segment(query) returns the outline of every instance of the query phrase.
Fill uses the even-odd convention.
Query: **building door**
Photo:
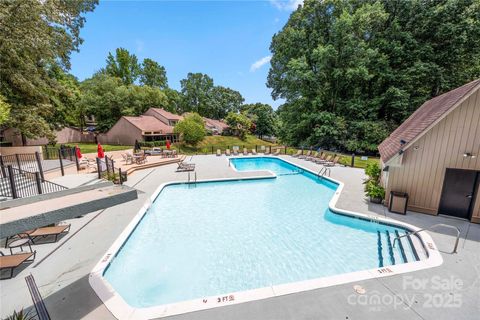
[[[478,171],[459,169],[451,169],[447,168],[446,170],[442,193],[439,208],[439,214],[442,214],[461,218],[470,219],[473,208],[473,203],[474,195],[478,181]]]

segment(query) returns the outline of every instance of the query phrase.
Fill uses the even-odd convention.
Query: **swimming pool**
[[[151,204],[122,238],[115,251],[102,260],[101,276],[110,291],[119,295],[118,299],[133,310],[152,310],[161,305],[170,314],[180,313],[177,308],[186,301],[199,305],[194,309],[221,305],[250,299],[239,293],[249,292],[251,296],[264,297],[275,291],[273,295],[298,291],[298,284],[315,283],[316,279],[324,279],[376,269],[387,273],[407,262],[418,263],[422,255],[414,247],[412,242],[419,240],[404,238],[393,248],[393,238],[405,234],[407,228],[389,223],[380,223],[332,212],[328,205],[338,192],[340,183],[316,176],[311,172],[277,158],[265,157],[233,158],[229,164],[237,171],[267,170],[276,175],[269,178],[206,182],[193,184],[177,183],[163,186]]]

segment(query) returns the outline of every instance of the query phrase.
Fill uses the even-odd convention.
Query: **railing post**
[[[40,155],[38,151],[36,151],[35,154],[36,159],[40,175],[42,183],[43,182],[45,181],[44,176],[42,164],[40,157]]]
[[[119,180],[121,186],[123,183],[122,171],[121,168],[118,169],[119,173]]]
[[[17,164],[17,167],[20,171],[21,169],[20,161],[19,157],[19,154],[15,154],[15,156]]]
[[[77,172],[80,171],[80,166],[79,161],[76,150],[76,146],[75,149],[75,154],[74,152],[75,159],[77,170]]]
[[[2,177],[6,177],[6,173],[4,164],[3,157],[4,156],[0,155],[0,163],[2,175]]]
[[[257,147],[259,146],[255,145],[255,152],[257,153],[258,152],[258,148]]]
[[[9,179],[10,186],[11,188],[12,198],[14,199],[18,198],[18,196],[16,188],[14,176],[13,169],[11,165],[8,165],[7,168]]]
[[[355,155],[356,154],[352,153],[351,158],[351,167],[353,168],[354,167],[355,159]]]
[[[64,176],[65,175],[64,170],[63,164],[62,155],[61,149],[58,149],[58,153],[59,157],[60,167],[62,176]]]
[[[105,161],[107,174],[111,173],[110,172],[110,167],[108,161],[108,157],[105,155],[104,159]]]
[[[212,152],[210,153],[214,154],[214,147],[212,145],[211,150]]]
[[[39,172],[36,172],[34,173],[35,175],[36,186],[37,185],[38,194],[42,194],[42,189],[41,178]]]
[[[98,157],[96,158],[97,166],[98,178],[101,179],[101,165],[100,160]]]

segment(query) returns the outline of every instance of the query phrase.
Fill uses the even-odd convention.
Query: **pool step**
[[[416,238],[407,237],[401,238],[396,241],[395,247],[393,247],[394,239],[402,235],[398,230],[391,231],[387,230],[381,231],[377,231],[377,242],[378,266],[381,267],[421,260],[415,248],[417,246],[414,242]]]

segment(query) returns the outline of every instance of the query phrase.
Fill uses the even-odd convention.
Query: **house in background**
[[[206,130],[210,131],[214,134],[218,134],[221,135],[225,130],[229,128],[229,127],[224,121],[212,119],[204,117],[203,118],[205,122],[205,126]]]
[[[91,143],[95,142],[95,135],[90,132],[83,132],[76,128],[70,127],[65,127],[55,132],[54,132],[56,143],[62,144],[71,143],[78,143],[83,142],[87,143],[91,142]],[[1,133],[1,138],[3,142],[11,144],[13,146],[28,146],[47,145],[50,141],[45,137],[33,139],[27,138],[23,138],[18,130],[14,128],[5,128]]]
[[[173,127],[174,126],[180,121],[183,120],[183,116],[171,113],[161,108],[150,108],[143,114],[146,116],[152,116],[156,118],[166,124]]]
[[[382,182],[386,190],[386,205],[390,200],[390,191],[406,192],[409,196],[408,203],[408,209],[414,211],[435,215],[439,214],[468,219],[476,223],[480,223],[480,194],[479,190],[480,170],[480,78],[465,85],[427,101],[417,110],[386,139],[379,145],[382,167]]]
[[[164,123],[155,117],[146,115],[136,117],[130,116],[122,116],[112,128],[107,133],[97,135],[98,142],[105,144],[124,145],[134,145],[135,141],[162,141],[169,140],[173,142],[178,142],[178,135],[173,132],[174,127]]]

